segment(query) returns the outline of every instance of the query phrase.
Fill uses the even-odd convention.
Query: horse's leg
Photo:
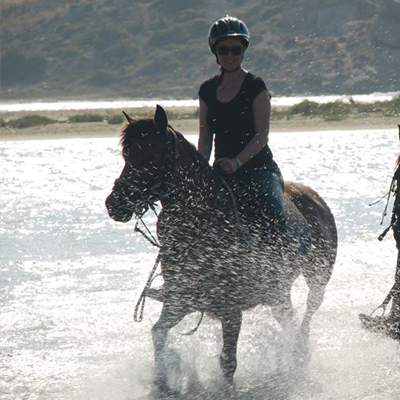
[[[163,307],[159,319],[153,327],[152,330],[152,334],[154,350],[155,366],[155,373],[154,382],[158,388],[164,392],[168,390],[167,378],[165,364],[165,346],[169,330],[179,323],[185,316],[188,312],[187,308],[183,305],[172,304],[166,302]]]
[[[223,347],[222,352],[220,358],[220,365],[223,372],[225,378],[229,385],[233,385],[233,377],[237,367],[237,344],[242,321],[242,313],[240,309],[236,309],[221,318],[223,337]]]
[[[291,289],[294,282],[290,282],[285,288],[281,288],[279,293],[276,298],[280,300],[271,305],[271,310],[274,317],[283,329],[287,326],[292,323],[294,315],[294,309],[292,304],[291,295]]]
[[[314,281],[311,282],[306,279],[309,288],[309,292],[307,298],[307,303],[306,310],[303,317],[297,337],[296,347],[298,359],[302,362],[309,362],[311,358],[310,351],[309,340],[311,320],[316,311],[319,309],[323,301],[325,292],[326,284],[319,283]]]
[[[300,332],[308,337],[310,330],[310,326],[311,320],[316,311],[319,309],[323,301],[326,287],[325,285],[320,285],[313,283],[315,284],[309,284],[309,292],[307,298],[307,305],[306,309],[300,328]]]

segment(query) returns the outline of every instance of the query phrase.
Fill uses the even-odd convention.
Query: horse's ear
[[[134,123],[134,120],[127,114],[123,111],[122,112],[127,122],[130,124]]]
[[[155,127],[156,125],[157,130],[161,132],[165,132],[167,128],[168,124],[168,118],[166,113],[164,109],[159,105],[157,105],[154,117]]]

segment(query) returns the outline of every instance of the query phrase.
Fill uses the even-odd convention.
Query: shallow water
[[[1,142],[0,250],[1,282],[0,396],[2,400],[27,399],[61,400],[94,399],[132,400],[154,398],[152,383],[153,357],[150,330],[160,312],[160,304],[150,299],[146,303],[144,322],[135,324],[132,317],[134,307],[156,257],[156,250],[139,235],[133,232],[134,223],[122,224],[109,220],[103,204],[122,165],[117,138]],[[392,284],[396,252],[391,234],[382,242],[375,240],[390,220],[380,225],[384,202],[372,207],[368,206],[388,190],[398,149],[397,129],[390,130],[284,133],[271,135],[271,147],[286,179],[299,181],[316,189],[329,204],[335,216],[339,233],[339,250],[337,263],[322,306],[313,319],[311,339],[313,357],[308,369],[294,368],[290,354],[290,341],[282,335],[268,308],[260,307],[245,313],[238,351],[239,366],[235,376],[236,389],[225,389],[217,361],[221,346],[221,332],[217,322],[206,318],[195,335],[190,337],[179,335],[196,326],[199,316],[194,313],[173,329],[170,337],[172,380],[184,399],[336,399],[398,399],[400,395],[400,347],[395,341],[361,330],[358,312],[369,312],[381,303]],[[296,283],[293,298],[299,319],[304,311],[305,285],[301,279]],[[155,217],[149,215],[146,220],[154,228]]]
[[[0,103],[0,112],[40,111],[57,110],[74,110],[113,109],[136,108],[149,107],[153,108],[158,104],[167,107],[198,107],[198,99],[175,100],[161,99],[155,99],[153,100],[116,100],[94,101],[60,101],[50,102],[40,101],[19,103],[6,102]],[[347,102],[351,99],[360,103],[371,103],[377,101],[388,101],[400,95],[400,92],[391,92],[387,93],[373,93],[369,94],[348,96],[349,95],[334,95],[306,96],[272,97],[272,106],[291,106],[297,104],[306,99],[320,103],[339,101]]]

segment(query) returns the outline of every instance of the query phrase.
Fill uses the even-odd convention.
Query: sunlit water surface
[[[152,380],[153,358],[150,330],[160,312],[160,304],[151,300],[146,302],[144,322],[136,324],[132,318],[134,307],[155,260],[156,250],[134,231],[134,223],[120,224],[109,219],[104,208],[104,201],[122,167],[117,138],[1,142],[0,146],[1,160],[1,256],[1,323],[0,396],[2,400],[29,399],[58,400],[65,399],[126,400],[155,398]],[[358,318],[358,312],[368,312],[381,303],[392,284],[396,253],[391,234],[382,242],[376,241],[383,228],[379,225],[384,202],[370,208],[368,204],[383,195],[388,189],[398,148],[396,129],[384,130],[272,133],[271,146],[286,178],[312,186],[324,197],[335,215],[339,232],[339,253],[334,273],[326,293],[325,301],[313,320],[311,339],[313,357],[307,369],[294,368],[290,355],[290,343],[282,335],[268,308],[260,307],[245,313],[238,351],[239,366],[235,376],[236,389],[225,389],[217,361],[222,342],[219,323],[206,317],[197,333],[190,337],[179,335],[194,327],[199,319],[197,314],[188,317],[171,332],[169,346],[181,359],[172,368],[172,382],[185,399],[241,399],[396,400],[400,398],[400,350],[397,342],[362,330]],[[296,284],[293,298],[299,319],[303,313],[306,288],[301,278]],[[147,222],[154,228],[155,217],[147,216]]]
[[[59,101],[49,102],[43,101],[11,103],[13,102],[4,102],[0,103],[0,112],[38,111],[49,110],[69,110],[118,109],[150,107],[152,108],[159,104],[165,107],[198,107],[198,99],[175,100],[167,99],[139,100],[126,100],[86,101]],[[360,103],[368,103],[391,100],[395,97],[400,95],[400,92],[390,92],[388,93],[375,93],[360,95],[335,95],[303,96],[277,97],[273,96],[272,101],[272,106],[292,106],[299,103],[304,100],[314,101],[320,103],[324,103],[337,101],[348,102],[352,99],[353,100]]]

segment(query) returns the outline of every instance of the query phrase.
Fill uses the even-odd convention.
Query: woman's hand
[[[224,173],[229,174],[231,174],[235,172],[239,169],[239,165],[237,160],[234,158],[221,158],[217,160],[216,160],[214,164],[214,167],[220,167]]]

